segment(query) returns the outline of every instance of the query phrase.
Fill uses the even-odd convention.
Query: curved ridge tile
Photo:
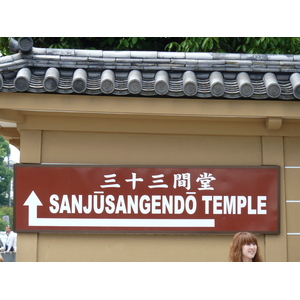
[[[240,93],[242,97],[249,98],[253,95],[254,91],[254,89],[249,76],[246,72],[242,72],[237,75],[237,81]]]
[[[49,68],[46,72],[43,82],[44,89],[48,92],[54,92],[57,90],[59,82],[60,76],[59,71],[55,68]]]
[[[87,72],[83,69],[77,69],[74,73],[72,81],[72,90],[76,93],[82,93],[86,90],[87,86]]]
[[[215,71],[210,74],[210,79],[209,77],[210,83],[210,88],[211,92],[214,97],[221,97],[224,93],[225,92],[223,76],[221,72]]]
[[[280,96],[281,90],[280,85],[279,85],[275,75],[272,73],[266,73],[263,77],[264,85],[265,83],[267,93],[269,97],[273,98],[277,98]]]
[[[29,88],[31,77],[31,72],[29,68],[23,68],[21,69],[20,69],[14,81],[14,85],[17,91],[20,92],[24,92]]]
[[[168,93],[169,89],[169,77],[167,72],[163,70],[161,70],[157,72],[155,76],[155,83],[154,87],[155,91],[158,95],[165,95]]]
[[[114,91],[115,87],[115,75],[113,71],[111,70],[106,70],[102,72],[101,77],[101,81],[100,88],[102,92],[106,94],[110,94]]]
[[[142,90],[142,84],[143,86],[142,79],[142,75],[140,71],[138,70],[133,70],[129,73],[128,77],[128,81],[127,85],[128,91],[132,94],[139,94]]]
[[[290,76],[290,80],[293,90],[293,95],[298,99],[300,99],[300,74],[298,73],[294,73]]]
[[[197,81],[195,73],[191,71],[186,71],[183,75],[183,91],[185,95],[190,96],[195,96],[197,92]]]

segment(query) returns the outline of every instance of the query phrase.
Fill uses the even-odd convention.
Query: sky
[[[10,144],[11,154],[10,159],[15,163],[19,163],[20,161],[20,151],[15,147],[11,145]]]

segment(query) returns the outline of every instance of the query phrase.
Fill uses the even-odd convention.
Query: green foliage
[[[10,155],[11,151],[9,145],[9,144],[1,135],[0,138],[0,163],[4,163],[3,162],[5,158],[6,157]]]
[[[144,37],[131,37],[127,38],[121,38],[118,43],[117,49],[134,49],[135,47],[140,48],[142,48],[143,42],[144,42],[146,38]]]
[[[169,43],[172,39],[168,38],[134,37],[37,37],[33,38],[35,47],[48,48],[81,49],[90,49],[113,50],[163,50],[168,42]]]
[[[0,231],[4,231],[6,226],[9,225],[10,225],[13,230],[14,226],[13,209],[14,208],[10,207],[2,206],[4,207],[0,207]],[[3,219],[3,216],[5,216],[8,215],[10,221],[8,225]]]
[[[277,38],[273,37],[261,37],[259,38],[245,38],[242,43],[237,47],[237,51],[243,52],[254,53],[260,53],[281,54],[300,54],[300,38],[296,37]]]
[[[300,37],[187,37],[178,42],[171,42],[166,46],[166,50],[170,51],[193,52],[211,52],[240,53],[283,54],[300,54]]]
[[[182,40],[177,42],[173,42],[169,43],[166,47],[166,50],[170,51],[189,52],[224,52],[224,51],[221,47],[220,42],[220,38],[214,37],[185,37],[187,38],[182,38]]]
[[[7,223],[3,220],[1,214],[0,216],[0,231],[5,231],[5,227],[7,226]],[[1,213],[1,208],[0,210],[0,215]]]
[[[300,54],[300,37],[34,37],[34,47],[48,48],[83,49],[118,50],[134,50],[157,51],[203,52],[245,53],[294,54]],[[0,38],[0,50],[4,56],[9,54],[9,38]]]
[[[0,58],[1,56],[2,55],[6,55],[10,54],[9,51],[9,38],[7,37],[0,37]]]
[[[2,165],[0,165],[0,205],[7,205],[9,200],[8,200],[10,192],[10,185],[12,177],[12,170],[8,169],[6,166]]]
[[[0,205],[8,205],[10,190],[10,185],[13,174],[13,171],[7,167],[5,162],[4,161],[5,157],[9,157],[10,153],[9,143],[1,136],[0,137]]]

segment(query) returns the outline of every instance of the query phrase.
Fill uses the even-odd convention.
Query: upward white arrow
[[[23,205],[28,207],[29,212],[28,217],[28,225],[31,226],[35,226],[35,224],[37,220],[37,206],[43,206],[42,202],[40,200],[34,191],[33,190]]]
[[[34,191],[33,190],[23,205],[28,207],[28,226],[66,227],[215,227],[215,219],[106,219],[100,218],[96,219],[88,218],[37,218],[37,206],[44,206]]]

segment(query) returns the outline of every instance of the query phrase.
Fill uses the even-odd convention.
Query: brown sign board
[[[61,232],[122,233],[233,233],[239,231],[249,231],[254,233],[279,234],[279,166],[224,167],[190,166],[109,166],[33,164],[16,164],[14,172],[15,188],[14,194],[15,216],[15,232],[50,232],[57,231]]]

